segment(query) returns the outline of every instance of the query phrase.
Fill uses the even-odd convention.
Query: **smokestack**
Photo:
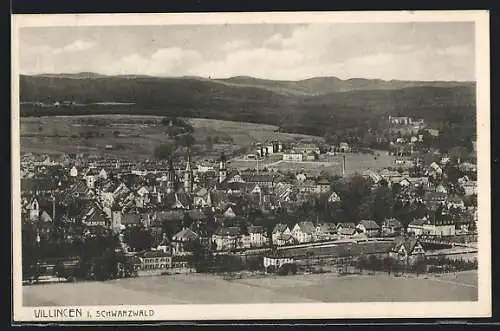
[[[52,195],[52,221],[55,221],[55,197],[56,196]]]
[[[345,177],[346,165],[346,160],[345,155],[343,155],[342,162],[342,177]]]

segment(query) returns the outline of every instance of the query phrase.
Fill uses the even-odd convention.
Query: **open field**
[[[477,272],[471,271],[437,277],[429,276],[421,276],[417,278],[413,276],[396,277],[381,273],[374,275],[365,275],[339,276],[335,274],[326,274],[283,276],[273,276],[264,278],[225,280],[218,276],[201,274],[144,277],[103,282],[90,282],[35,285],[23,287],[23,306],[65,305],[122,305],[185,304],[253,303],[330,302],[376,302],[399,301],[477,301]]]
[[[274,155],[269,158],[259,161],[258,165],[260,169],[266,168],[284,171],[296,171],[315,172],[319,173],[324,172],[333,175],[341,175],[342,171],[342,154],[334,155],[319,161],[283,161],[279,155]],[[366,170],[375,170],[390,167],[395,167],[395,156],[391,156],[383,152],[376,152],[375,154],[355,153],[346,153],[346,174],[360,173]],[[257,166],[257,161],[249,160],[241,160],[231,160],[234,167],[255,169]]]
[[[154,148],[163,143],[167,140],[166,127],[159,124],[161,117],[155,116],[125,115],[94,115],[88,116],[23,117],[20,124],[21,146],[21,152],[32,152],[52,154],[89,152],[104,153],[113,157],[144,158],[152,157]],[[188,119],[195,129],[193,136],[196,140],[194,149],[205,156],[212,154],[219,155],[222,150],[228,154],[247,148],[254,142],[278,138],[277,127],[271,125],[204,119]],[[284,141],[305,140],[311,141],[315,137],[296,134],[279,133],[279,138]],[[213,153],[204,150],[208,136],[213,142]],[[112,151],[105,150],[106,144],[114,147]]]

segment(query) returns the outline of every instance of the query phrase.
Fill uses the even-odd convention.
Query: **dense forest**
[[[133,77],[122,76],[114,77],[87,75],[77,79],[66,76],[20,76],[20,87],[21,116],[93,114],[132,114],[208,118],[278,125],[282,131],[325,136],[329,134],[352,130],[365,133],[368,129],[383,130],[387,123],[384,119],[391,115],[411,116],[422,118],[434,128],[449,129],[469,138],[475,134],[476,99],[475,94],[475,83],[439,82],[407,82],[372,80],[341,80],[330,77],[295,82],[260,80],[244,77],[222,80],[212,80],[197,78],[175,78]],[[54,107],[54,102],[73,102],[74,105]],[[31,104],[40,101],[46,106]],[[104,102],[122,104],[96,104]]]

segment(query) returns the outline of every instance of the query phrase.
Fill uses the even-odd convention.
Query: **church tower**
[[[226,162],[226,158],[223,152],[220,159],[219,170],[219,183],[223,182],[225,179],[227,175]]]
[[[184,174],[184,189],[186,193],[191,193],[193,189],[193,172],[191,168],[190,161],[190,156],[188,155],[186,167]]]
[[[167,175],[166,192],[169,193],[173,193],[175,190],[175,170],[173,166],[173,162],[171,157],[169,160],[169,166]]]

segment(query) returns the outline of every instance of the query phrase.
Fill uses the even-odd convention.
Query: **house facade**
[[[381,229],[382,235],[389,236],[394,236],[400,234],[402,230],[402,224],[397,220],[393,218],[389,219],[385,219],[383,223]]]
[[[364,233],[368,237],[376,237],[380,235],[380,227],[375,221],[371,220],[362,220],[357,224],[356,228],[360,233]]]
[[[290,242],[291,230],[290,229],[286,224],[285,224],[280,223],[276,224],[272,232],[272,244],[275,245],[280,246],[284,245],[289,242]],[[293,242],[292,238],[291,242]]]
[[[315,228],[312,222],[299,222],[292,228],[291,233],[294,238],[296,238],[299,243],[305,243],[313,241],[313,233],[315,232]]]
[[[243,246],[241,242],[241,233],[239,227],[219,227],[212,236],[212,242],[216,251],[226,251],[235,249],[239,246]]]
[[[389,251],[389,257],[400,262],[401,264],[410,266],[415,264],[418,260],[425,259],[425,251],[422,245],[416,236],[401,236],[396,238],[393,245]]]
[[[266,232],[263,226],[249,226],[248,228],[249,244],[250,247],[263,247],[268,245],[268,240]]]

